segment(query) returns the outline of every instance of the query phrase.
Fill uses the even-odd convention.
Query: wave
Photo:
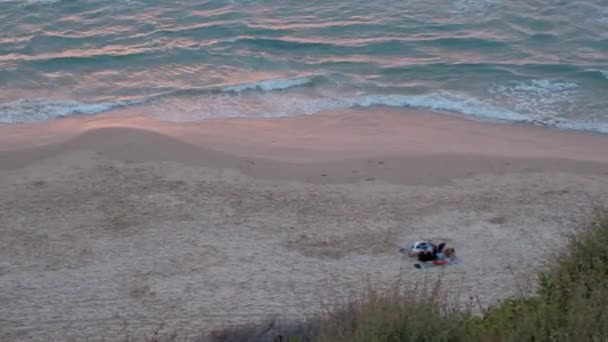
[[[355,102],[356,105],[366,107],[376,105],[381,105],[395,107],[407,107],[454,113],[467,118],[472,118],[487,121],[499,122],[522,123],[565,129],[595,131],[604,133],[608,133],[608,125],[604,125],[599,123],[587,123],[571,122],[567,120],[554,117],[538,116],[531,114],[525,114],[495,105],[486,101],[458,94],[444,93],[434,93],[436,94],[404,96],[400,95],[386,96],[387,95],[378,96],[370,96],[364,97]]]
[[[376,94],[353,96],[323,97],[295,96],[291,94],[269,93],[265,98],[263,102],[265,106],[251,106],[247,101],[243,102],[225,101],[222,97],[214,101],[194,101],[190,103],[182,101],[172,102],[166,105],[174,110],[170,113],[161,107],[156,109],[157,117],[162,120],[182,122],[198,121],[213,118],[274,118],[316,114],[322,112],[349,108],[382,106],[397,108],[411,108],[431,110],[445,114],[484,121],[511,123],[521,123],[572,130],[581,130],[608,133],[608,124],[596,122],[576,122],[552,116],[523,113],[502,107],[485,100],[454,93],[443,92],[418,95]],[[181,113],[174,112],[177,107]]]
[[[557,117],[564,113],[575,112],[580,101],[579,83],[554,80],[540,79],[535,80],[519,81],[513,81],[503,84],[491,87],[488,91],[495,102],[503,104],[529,115],[534,115],[540,117]]]
[[[311,37],[307,38],[293,37],[263,37],[249,34],[236,37],[215,40],[210,46],[220,46],[226,49],[233,49],[237,54],[242,49],[262,49],[273,54],[281,54],[286,52],[292,54],[299,55],[303,53],[318,56],[330,56],[334,57],[355,55],[370,56],[388,56],[400,55],[404,53],[421,53],[430,47],[441,50],[458,50],[465,49],[477,51],[503,51],[507,52],[511,49],[508,44],[496,39],[469,37],[415,37],[405,38],[397,36],[383,37],[352,37],[338,39],[326,37]]]
[[[328,81],[328,77],[319,76],[310,76],[287,78],[277,78],[269,79],[219,86],[209,86],[199,87],[181,88],[148,96],[146,100],[161,99],[174,96],[189,96],[213,94],[240,94],[246,92],[266,92],[281,91],[302,86],[310,86]]]
[[[70,100],[24,99],[0,105],[0,123],[24,123],[44,121],[74,115],[91,115],[129,106],[154,103],[145,110],[164,120],[185,122],[213,118],[261,118],[286,117],[315,114],[324,111],[348,108],[381,106],[426,109],[478,120],[522,123],[568,129],[608,133],[608,123],[596,122],[570,121],[550,112],[553,108],[569,98],[579,87],[578,83],[548,80],[514,81],[490,90],[494,98],[481,99],[467,95],[445,91],[425,94],[396,94],[334,93],[329,89],[321,95],[304,92],[285,91],[294,88],[314,85],[331,81],[331,77],[319,75],[302,77],[269,79],[252,82],[214,87],[183,89],[125,101],[89,103]],[[529,103],[540,108],[529,110]]]
[[[222,88],[223,91],[228,92],[242,92],[248,90],[272,91],[281,90],[285,90],[290,88],[297,87],[305,85],[309,85],[313,83],[315,79],[312,77],[297,77],[295,78],[282,78],[270,79],[254,82],[240,84],[227,86]]]
[[[489,104],[483,101],[470,97],[448,93],[433,93],[435,94],[417,95],[369,95],[354,99],[352,106],[368,107],[377,105],[395,107],[408,107],[453,112],[473,116],[479,119],[486,119],[517,122],[523,122],[529,119],[527,116],[513,111]]]
[[[607,80],[608,78],[608,70],[601,70],[600,72]]]
[[[603,133],[608,133],[608,123],[596,122],[571,121],[566,119],[550,116],[522,113],[498,106],[483,100],[458,94],[446,93],[434,93],[423,95],[369,95],[346,100],[347,107],[369,107],[373,106],[406,107],[453,113],[465,118],[471,118],[486,121],[512,123],[520,123],[571,130],[589,131]]]
[[[110,111],[118,108],[147,103],[167,97],[189,95],[200,95],[222,93],[229,94],[242,93],[248,91],[255,91],[268,92],[285,90],[291,88],[313,84],[317,80],[321,80],[321,76],[312,76],[310,77],[278,78],[218,87],[208,87],[181,89],[125,101],[120,101],[89,103],[68,99],[57,100],[36,98],[32,99],[22,99],[0,105],[0,123],[28,123],[45,121],[75,115],[91,115]]]
[[[87,103],[71,100],[28,99],[19,100],[4,104],[0,104],[0,123],[28,123],[45,121],[75,115],[91,115],[109,111],[120,107],[124,107],[136,103],[136,101],[124,101],[91,103]]]
[[[328,51],[342,47],[339,45],[328,42],[313,42],[301,41],[277,38],[266,38],[245,36],[247,37],[240,37],[236,40],[232,40],[232,43],[238,43],[244,45],[253,46],[257,48],[261,48],[273,50],[302,50],[313,51],[324,50]]]
[[[501,107],[485,101],[462,95],[446,93],[436,93],[425,95],[378,95],[364,96],[353,101],[354,106],[367,107],[377,105],[396,107],[408,107],[455,113],[463,117],[487,121],[532,124],[532,125],[558,128],[560,129],[588,131],[602,133],[608,133],[608,123],[596,122],[572,121],[554,116],[541,115],[522,113]],[[554,84],[548,88],[554,87],[561,89],[571,89],[572,85],[563,85],[559,87]]]
[[[571,82],[567,82],[551,80],[541,79],[540,80],[520,81],[516,81],[510,82],[509,86],[503,86],[502,89],[509,89],[515,92],[522,92],[535,93],[541,95],[552,93],[568,91],[573,90],[579,87],[579,84]]]

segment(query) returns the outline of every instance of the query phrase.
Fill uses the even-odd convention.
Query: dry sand
[[[591,204],[608,204],[608,136],[513,125],[489,124],[419,112],[373,111],[358,110],[289,119],[207,121],[194,124],[162,123],[136,116],[66,119],[43,124],[0,126],[0,341],[29,340],[116,340],[127,335],[151,334],[162,321],[165,331],[177,331],[184,337],[206,329],[279,317],[290,319],[303,318],[365,286],[367,279],[383,287],[392,285],[400,274],[410,283],[440,276],[450,284],[453,298],[462,302],[475,295],[486,305],[529,288],[528,280],[541,266],[550,246],[561,244],[561,234],[571,228],[571,219]],[[422,271],[412,268],[412,261],[399,255],[397,246],[419,238],[444,240],[455,246],[462,261],[459,265]]]

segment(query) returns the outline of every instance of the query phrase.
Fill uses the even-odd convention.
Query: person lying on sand
[[[434,265],[439,266],[447,264],[453,261],[455,257],[455,248],[444,248],[446,243],[439,244],[437,249],[433,251],[425,251],[418,254],[417,257],[420,262],[413,265],[417,268],[422,268],[422,263],[426,262],[430,262]]]
[[[438,255],[438,254],[442,253],[445,246],[445,243],[440,243],[436,245],[431,242],[429,242],[431,248],[418,252],[418,253],[414,255],[417,256],[419,261],[423,262],[436,260]]]
[[[428,262],[432,262],[433,265],[444,265],[455,259],[455,248],[445,248],[446,243],[440,243],[436,245],[430,241],[416,241],[411,247],[408,256],[417,258],[420,263],[413,264],[417,268],[421,268],[423,263]]]

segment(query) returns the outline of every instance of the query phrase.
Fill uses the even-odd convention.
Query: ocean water
[[[383,106],[421,108],[475,119],[525,123],[608,133],[608,0],[561,0],[319,0],[293,1],[281,0],[169,1],[147,0],[0,0],[0,123],[6,124],[52,120],[74,115],[91,115],[115,111],[147,114],[163,120],[186,122],[211,118],[263,118],[308,115],[340,108]]]

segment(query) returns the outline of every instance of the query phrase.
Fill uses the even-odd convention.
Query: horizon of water
[[[148,0],[84,1],[54,0],[0,0],[0,123],[9,124],[45,121],[73,115],[89,115],[126,109],[147,114],[162,120],[186,122],[212,118],[264,118],[309,115],[332,109],[381,106],[422,108],[474,119],[515,122],[608,133],[608,1],[502,0],[465,0],[295,1],[269,0],[195,1],[189,0],[166,2]]]

